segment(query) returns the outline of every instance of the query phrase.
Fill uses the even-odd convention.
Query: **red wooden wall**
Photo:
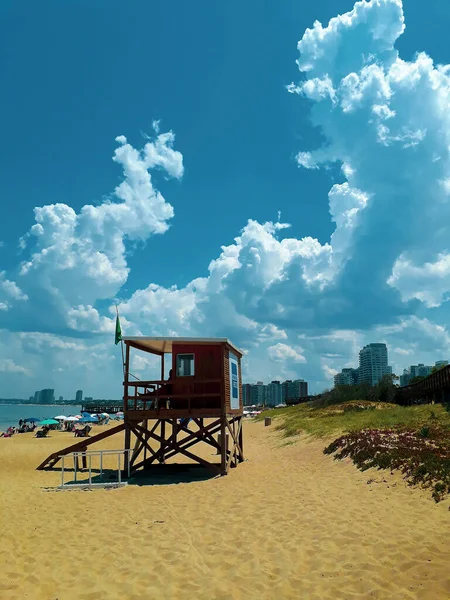
[[[221,379],[222,375],[222,345],[204,345],[180,344],[172,343],[172,365],[173,375],[176,379],[176,354],[194,354],[194,376],[196,380]]]
[[[190,344],[189,343],[179,344],[173,343],[172,348],[173,394],[191,395],[191,407],[205,410],[209,408],[220,409],[222,404],[221,399],[222,381],[223,349],[222,345]],[[184,376],[177,377],[176,372],[176,358],[178,354],[194,354],[194,377]],[[219,394],[214,397],[203,397],[202,394]],[[218,380],[215,383],[208,380]]]

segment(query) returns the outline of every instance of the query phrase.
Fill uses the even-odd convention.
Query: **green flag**
[[[122,335],[119,317],[118,312],[116,318],[115,337],[115,344],[117,345],[122,339]]]

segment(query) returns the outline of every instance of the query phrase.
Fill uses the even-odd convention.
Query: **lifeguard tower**
[[[136,438],[133,453],[127,455],[131,472],[147,468],[179,455],[211,468],[223,475],[227,474],[230,467],[234,467],[244,460],[242,426],[243,411],[241,367],[242,353],[226,338],[171,338],[149,337],[124,337],[125,350],[124,371],[124,406],[125,448],[130,448],[132,434]],[[130,363],[133,349],[159,356],[161,361],[161,380],[134,380],[130,374]],[[191,448],[203,441],[217,451],[218,464],[194,453]],[[163,376],[170,365],[169,378]],[[167,366],[166,359],[169,354],[172,361]]]
[[[123,393],[124,422],[117,426],[85,439],[47,457],[37,468],[42,469],[53,467],[63,456],[76,452],[87,452],[87,447],[107,437],[124,431],[124,474],[132,474],[141,469],[149,469],[177,456],[182,456],[213,470],[218,474],[226,475],[231,467],[235,467],[244,460],[242,427],[243,411],[241,365],[242,352],[226,338],[197,338],[123,337],[125,347]],[[135,350],[159,356],[161,363],[161,378],[157,380],[139,380],[130,373],[131,358]],[[216,451],[201,457],[193,447],[202,442]],[[86,467],[86,455],[82,462]]]

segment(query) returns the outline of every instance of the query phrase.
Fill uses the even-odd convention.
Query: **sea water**
[[[47,405],[25,404],[0,404],[0,431],[4,431],[10,426],[18,426],[19,419],[35,418],[42,420],[52,418],[59,415],[63,415],[67,416],[80,414],[81,408],[79,405]]]

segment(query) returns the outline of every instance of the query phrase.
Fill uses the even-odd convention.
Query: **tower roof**
[[[204,345],[219,344],[226,344],[241,357],[243,356],[243,352],[235,346],[226,338],[222,338],[170,337],[154,337],[140,336],[128,337],[123,337],[123,341],[133,347],[144,351],[161,355],[161,354],[172,353],[172,347],[173,343],[180,344]]]

